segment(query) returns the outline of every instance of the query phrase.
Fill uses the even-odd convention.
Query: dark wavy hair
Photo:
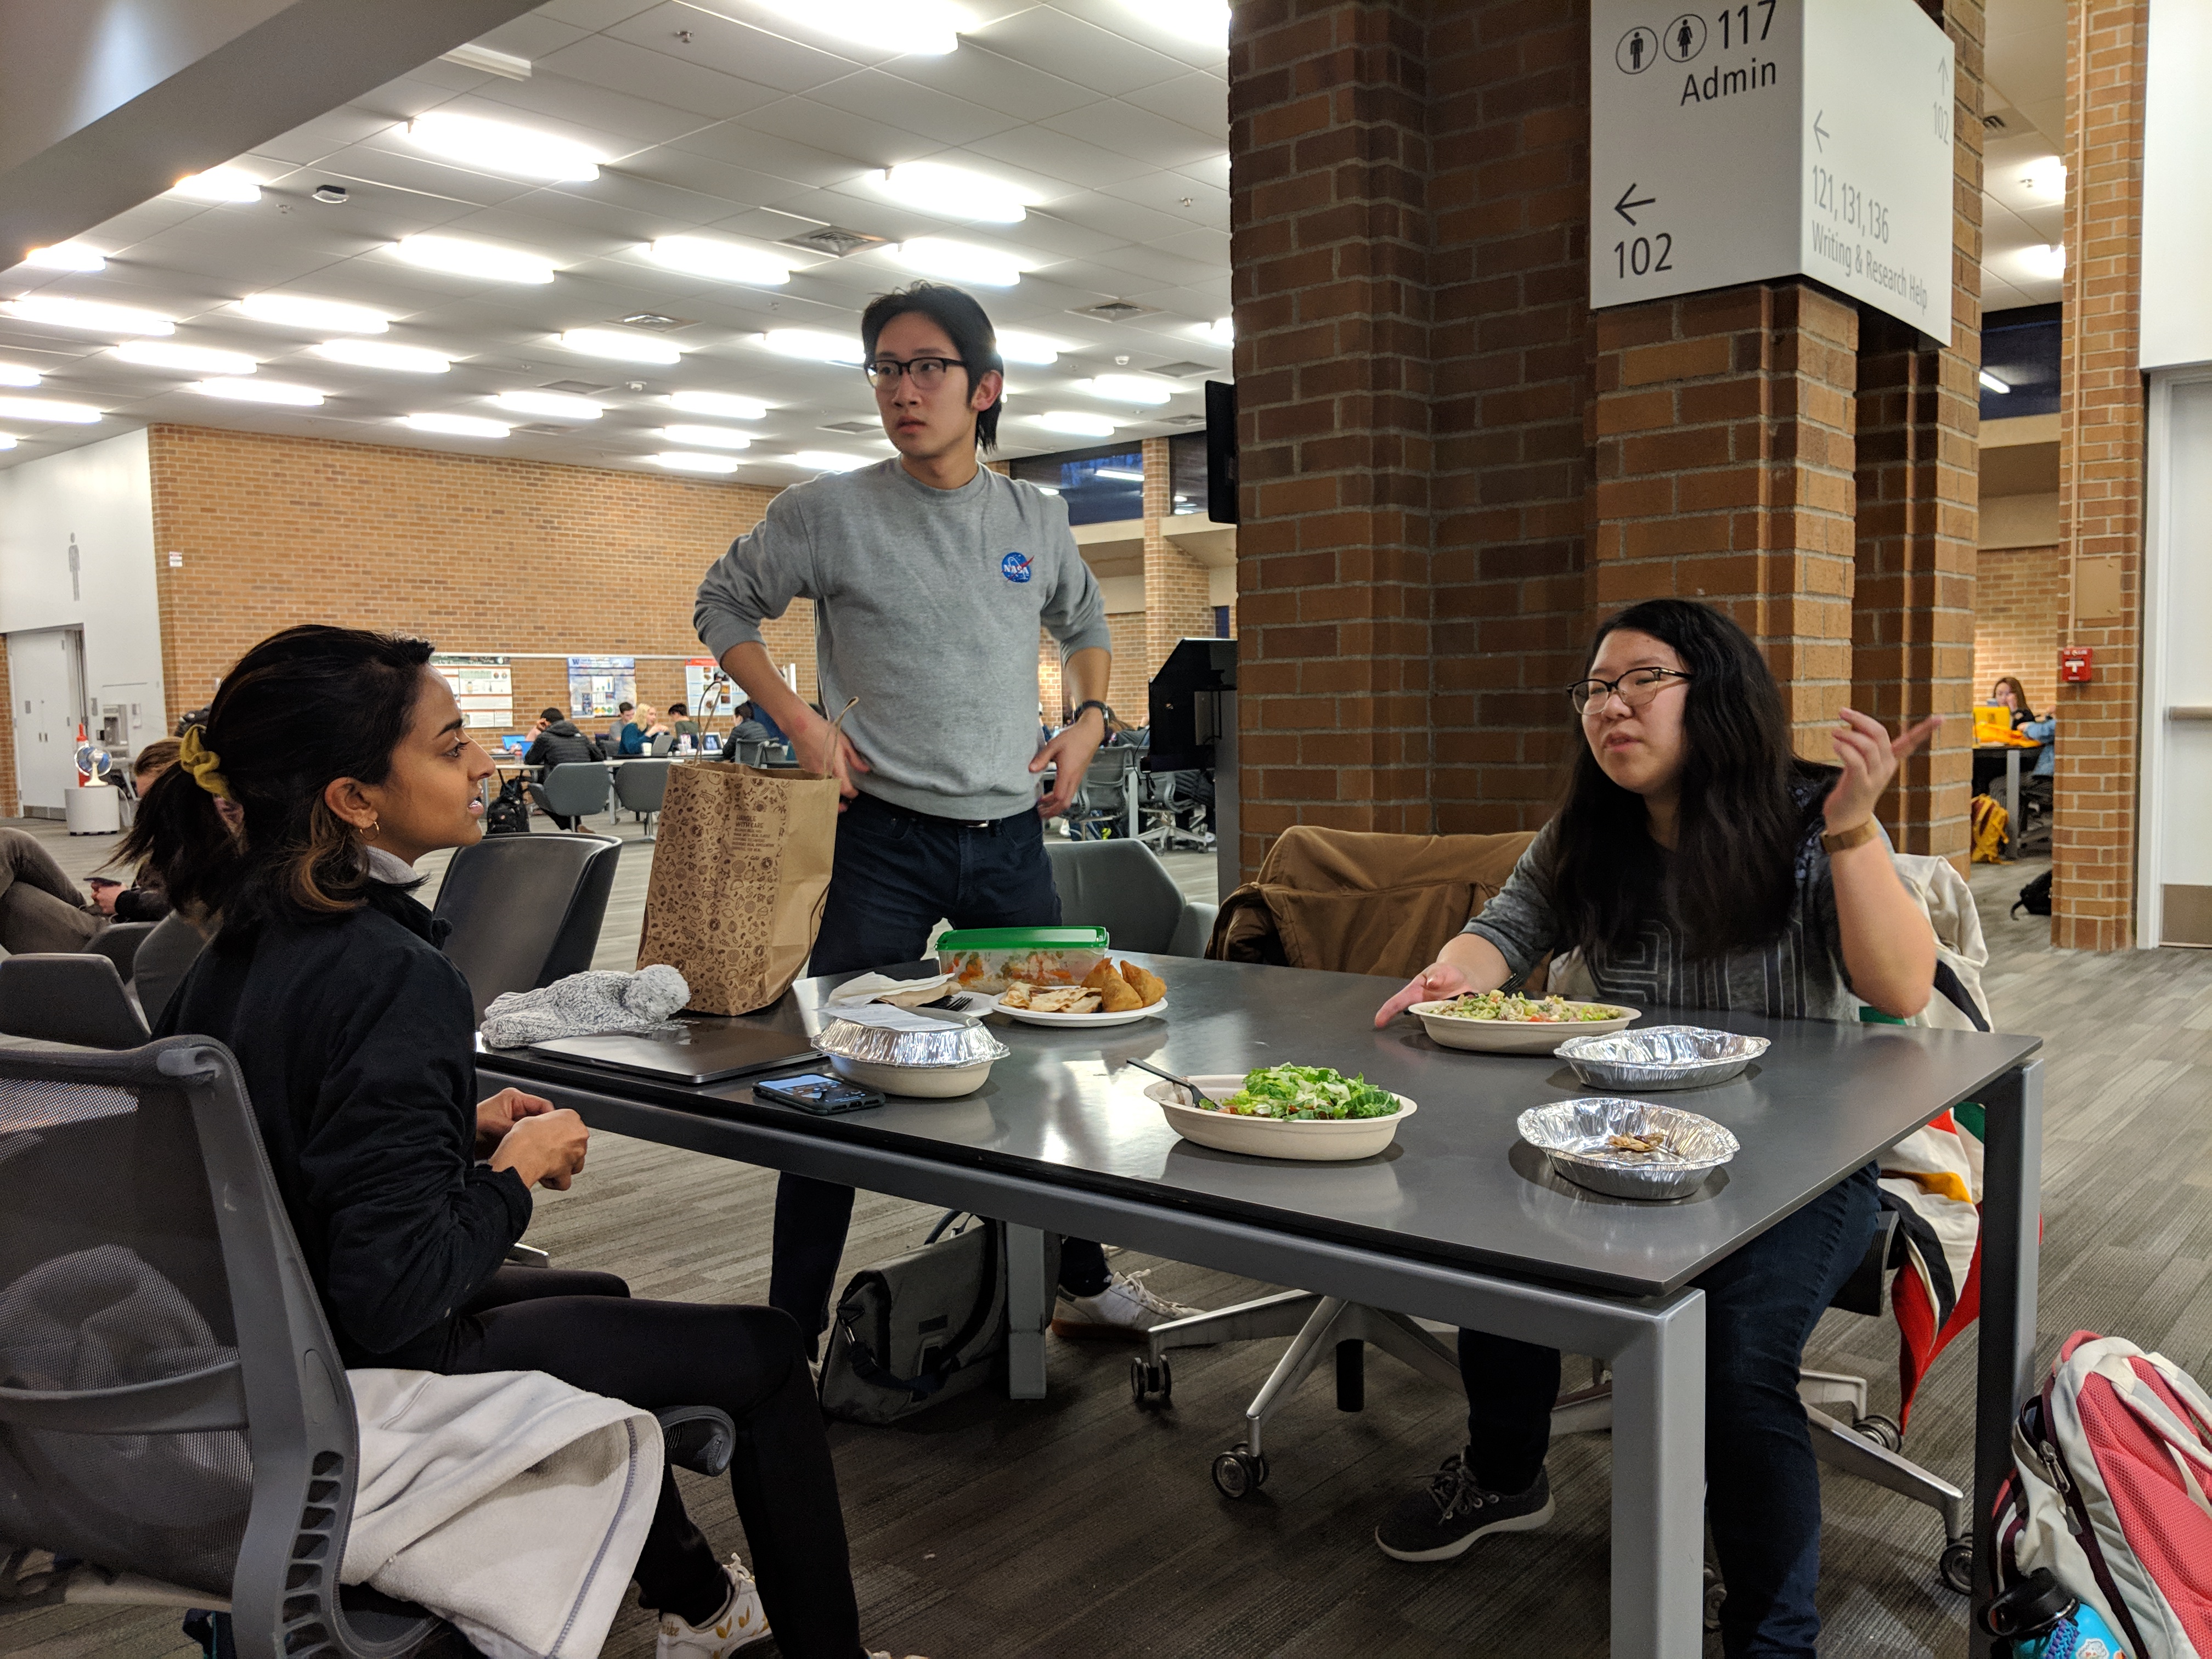
[[[964,290],[949,284],[920,281],[872,299],[862,314],[861,331],[865,356],[872,362],[882,329],[900,314],[918,313],[939,325],[967,366],[970,392],[985,372],[1005,372],[993,324],[979,302]],[[999,398],[975,416],[977,446],[987,453],[995,448],[996,430],[1004,404],[1003,388]]]
[[[348,776],[374,786],[391,776],[393,754],[410,726],[433,647],[427,641],[361,629],[307,624],[281,631],[254,646],[227,672],[204,719],[202,738],[241,817],[236,830],[225,822],[216,799],[181,765],[173,766],[148,788],[118,859],[149,861],[161,876],[173,902],[233,923],[282,915],[312,917],[339,915],[362,904],[368,883],[357,832],[330,810],[323,797],[329,783]]]
[[[1554,902],[1566,938],[1589,952],[1626,951],[1654,914],[1670,918],[1692,957],[1707,959],[1771,942],[1786,927],[1794,894],[1796,859],[1838,769],[1796,757],[1781,693],[1755,643],[1732,620],[1711,606],[1669,598],[1638,604],[1602,623],[1591,642],[1584,672],[1614,630],[1648,634],[1674,649],[1687,673],[1676,848],[1668,854],[1650,840],[1644,799],[1607,777],[1586,742],[1577,744],[1557,817]]]

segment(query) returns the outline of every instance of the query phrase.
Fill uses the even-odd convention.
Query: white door
[[[2153,434],[2146,630],[2150,648],[2142,712],[2145,829],[2140,914],[2139,944],[2212,946],[2212,378],[2157,377],[2162,432]]]
[[[83,713],[82,630],[70,628],[23,631],[6,635],[16,750],[16,775],[19,799],[26,816],[63,816],[68,791],[76,784],[75,747],[77,727]]]

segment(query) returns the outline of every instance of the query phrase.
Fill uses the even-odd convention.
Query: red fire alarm
[[[2061,648],[2060,677],[2063,684],[2086,684],[2094,681],[2093,656],[2092,648],[2085,647],[2069,647]]]

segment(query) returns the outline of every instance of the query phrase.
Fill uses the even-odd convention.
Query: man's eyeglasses
[[[950,368],[968,367],[963,360],[933,356],[920,356],[904,362],[890,358],[880,358],[867,365],[865,371],[872,385],[879,391],[895,388],[902,375],[909,377],[918,390],[928,393],[941,386]]]
[[[1590,706],[1617,695],[1632,709],[1648,705],[1670,681],[1689,681],[1692,677],[1684,672],[1660,668],[1639,669],[1612,681],[1594,678],[1578,682],[1565,689],[1577,714],[1585,714]]]

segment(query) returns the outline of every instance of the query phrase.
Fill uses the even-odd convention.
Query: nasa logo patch
[[[1011,583],[1027,583],[1032,579],[1033,572],[1030,556],[1019,551],[1010,551],[1003,556],[1000,568],[1003,574]]]

